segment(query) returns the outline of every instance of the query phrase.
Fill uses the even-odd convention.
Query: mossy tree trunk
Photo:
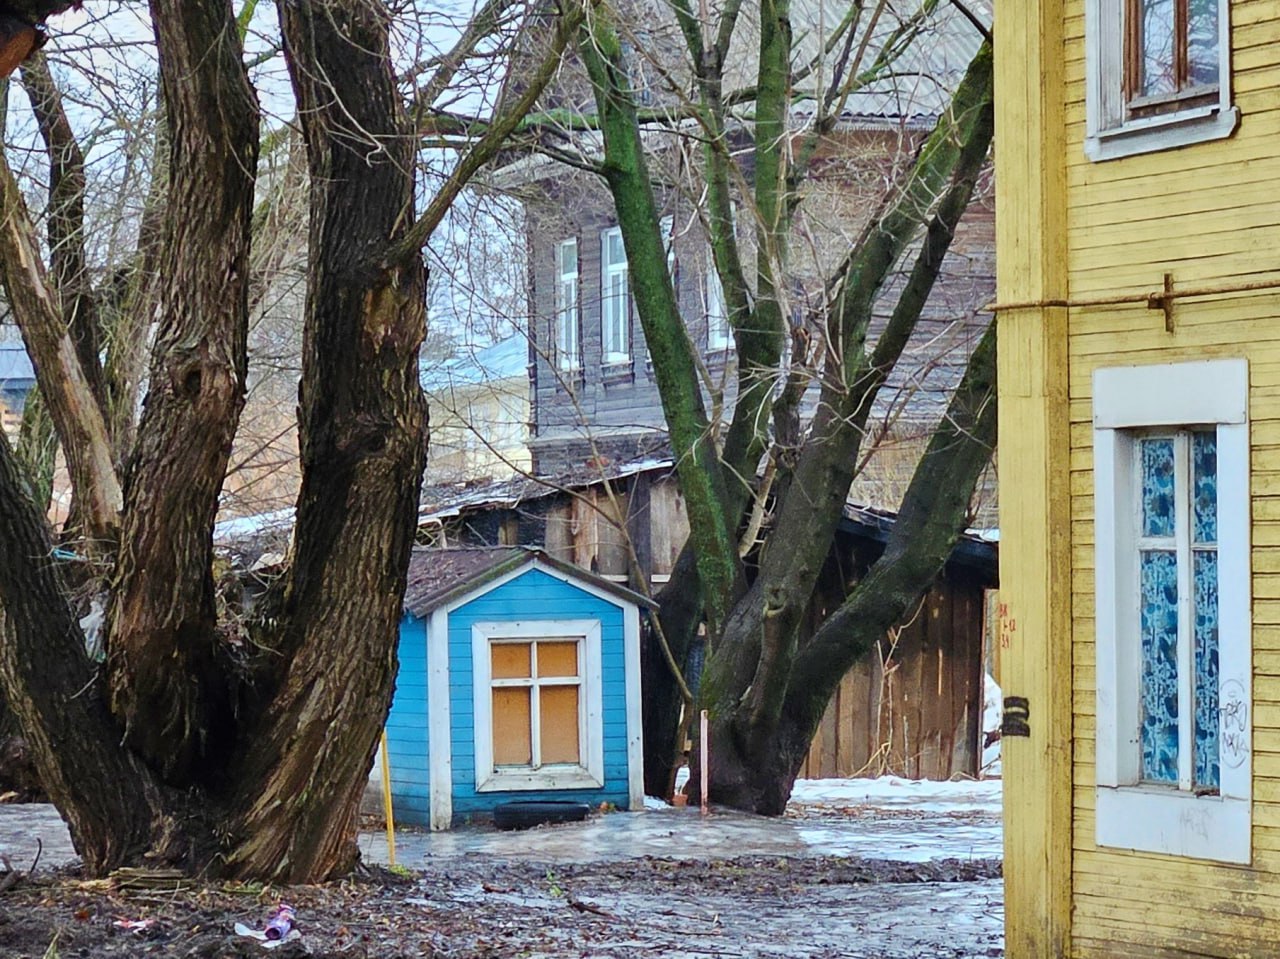
[[[749,291],[727,213],[725,115],[720,69],[739,8],[731,4],[710,31],[687,2],[676,5],[698,87],[708,211],[704,218],[734,329],[739,357],[739,402],[720,448],[715,448],[692,368],[692,346],[674,302],[657,229],[657,205],[645,164],[645,149],[614,26],[602,17],[592,19],[581,47],[595,93],[606,156],[602,172],[614,199],[632,273],[636,305],[650,349],[693,533],[660,600],[663,625],[677,662],[682,662],[700,623],[706,622],[710,647],[698,703],[711,713],[713,742],[710,786],[713,799],[758,812],[780,813],[829,699],[841,677],[933,582],[966,522],[973,489],[994,445],[994,330],[983,340],[911,483],[888,551],[815,636],[804,638],[801,625],[839,524],[874,400],[912,334],[986,161],[992,134],[992,78],[990,44],[982,45],[935,130],[920,148],[909,176],[829,278],[825,338],[832,345],[822,365],[818,409],[803,439],[794,426],[804,385],[795,378],[775,391],[783,372],[783,298],[790,258],[787,241],[813,142],[793,143],[786,117],[793,90],[793,45],[787,0],[764,0],[761,11],[752,170],[756,227],[755,281]],[[679,704],[671,677],[654,665],[646,698],[646,788],[657,795],[665,791],[675,753]],[[755,493],[746,483],[727,484],[725,477],[755,477],[772,412],[772,524],[747,587],[735,540]],[[890,272],[917,239],[921,245],[883,336],[868,343],[872,311]],[[827,132],[842,103],[835,80],[813,138]],[[910,32],[893,33],[893,50]],[[887,53],[876,69],[892,66]]]

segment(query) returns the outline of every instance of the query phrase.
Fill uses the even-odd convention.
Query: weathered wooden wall
[[[884,639],[876,651],[845,676],[823,719],[800,775],[806,779],[889,774],[928,779],[947,779],[956,774],[977,775],[980,755],[984,617],[983,589],[979,583],[955,576],[946,578],[926,595],[915,617]]]
[[[994,556],[989,556],[983,569],[953,562],[910,621],[845,678],[825,717],[801,776],[819,778],[891,772],[913,777],[944,779],[956,774],[977,775],[980,753],[985,614],[984,591],[994,585]],[[538,545],[556,557],[637,589],[657,592],[667,581],[690,530],[675,476],[658,468],[602,484],[588,485],[510,506],[478,509],[454,520],[446,538],[450,544]],[[883,548],[882,531],[876,524],[842,530],[825,565],[816,597],[809,611],[809,633],[813,632]]]

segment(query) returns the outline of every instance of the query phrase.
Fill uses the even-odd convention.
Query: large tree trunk
[[[225,470],[244,397],[246,365],[248,254],[258,147],[258,110],[243,61],[237,25],[229,3],[152,0],[170,131],[170,184],[161,270],[166,279],[160,301],[160,324],[148,394],[126,483],[123,540],[109,612],[109,686],[112,710],[125,728],[124,741],[176,783],[203,778],[232,747],[234,732],[228,692],[217,659],[219,641],[212,574],[212,530]]]
[[[946,116],[922,151],[910,185],[880,219],[877,230],[849,255],[831,311],[837,326],[829,340],[845,344],[843,364],[825,371],[823,395],[806,445],[781,501],[755,584],[736,607],[709,662],[700,698],[711,714],[717,754],[710,771],[712,793],[722,802],[764,813],[779,814],[826,705],[843,675],[932,583],[967,518],[970,496],[994,443],[994,328],[984,339],[914,475],[886,553],[866,579],[806,645],[800,633],[816,580],[834,541],[871,404],[906,343],[939,274],[944,255],[986,161],[992,131],[991,62],[989,47],[976,56]],[[863,347],[875,299],[885,276],[931,209],[924,243],[883,335],[869,356]],[[780,778],[776,764],[793,764]]]
[[[0,436],[0,571],[0,674],[9,707],[17,716],[41,773],[42,784],[67,820],[78,852],[91,872],[99,873],[153,851],[161,859],[182,859],[187,851],[173,841],[176,823],[166,813],[161,789],[148,769],[123,750],[101,696],[96,668],[87,658],[81,632],[65,592],[44,517],[24,492],[25,480],[5,438]]]
[[[0,440],[0,688],[30,741],[41,775],[91,873],[143,863],[270,881],[322,881],[356,862],[356,812],[392,693],[398,626],[425,456],[426,408],[419,382],[418,350],[425,333],[425,271],[420,249],[452,197],[503,140],[497,133],[484,137],[427,212],[415,222],[414,183],[418,138],[408,120],[392,64],[389,11],[371,0],[283,0],[277,5],[310,163],[310,254],[299,412],[302,482],[289,567],[233,665],[222,646],[211,577],[213,521],[243,398],[250,226],[257,148],[257,112],[243,63],[239,27],[226,0],[152,0],[171,144],[156,287],[145,276],[121,302],[141,314],[129,326],[132,358],[148,327],[153,295],[161,317],[146,406],[129,462],[119,554],[108,580],[107,668],[91,664],[42,519],[7,443]],[[41,265],[33,229],[11,177],[0,176],[9,215],[0,243],[11,303],[36,356],[38,377],[73,465],[73,482],[105,536],[121,506],[105,495],[115,477],[98,397]],[[583,14],[563,16],[552,53],[539,68],[535,98],[554,74],[560,51]],[[149,272],[157,206],[149,206],[136,262]],[[131,357],[117,378],[108,372],[108,398],[126,396],[136,382]],[[75,265],[56,271],[74,305]],[[529,106],[523,100],[492,129],[509,129]]]
[[[251,731],[236,778],[244,790],[237,795],[236,846],[227,859],[232,872],[296,880],[341,872],[354,862],[356,813],[372,760],[372,746],[389,710],[404,583],[415,530],[426,439],[425,401],[419,385],[418,349],[425,334],[425,271],[419,251],[386,264],[384,253],[412,223],[415,143],[390,69],[388,24],[382,11],[361,0],[279,4],[291,72],[307,145],[311,178],[311,246],[300,409],[303,481],[296,519],[294,557],[279,613],[286,627],[279,638],[271,704]]]

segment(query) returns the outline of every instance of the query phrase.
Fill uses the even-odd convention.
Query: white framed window
[[[577,238],[570,238],[556,244],[556,337],[555,335],[557,367],[563,371],[571,371],[580,368],[578,295],[579,285],[579,267]]]
[[[708,251],[705,278],[705,298],[707,333],[707,352],[716,352],[728,349],[731,345],[731,334],[727,306],[721,281],[712,254]]]
[[[1099,369],[1094,374],[1095,564],[1097,650],[1096,731],[1097,841],[1100,845],[1244,864],[1251,860],[1251,627],[1248,369],[1244,359]]]
[[[620,227],[612,227],[601,232],[601,307],[603,360],[605,364],[627,363],[630,359],[630,305],[629,270]]]
[[[1231,103],[1229,0],[1086,0],[1086,153],[1093,160],[1104,160],[1226,137],[1235,129],[1240,115]]]
[[[477,792],[598,788],[604,785],[603,732],[600,625],[598,620],[476,623],[472,629],[475,725],[476,788]]]
[[[668,274],[675,288],[677,275],[677,262],[675,246],[675,223],[674,216],[668,215],[661,218],[660,223],[660,233],[666,253],[666,259]]]

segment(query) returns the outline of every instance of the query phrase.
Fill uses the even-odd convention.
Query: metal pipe
[[[1280,289],[1280,278],[1244,283],[1214,284],[1192,287],[1131,293],[1069,299],[1056,298],[1030,301],[1019,301],[1004,303],[993,301],[982,308],[982,312],[999,312],[1023,309],[1072,308],[1084,308],[1142,303],[1152,309],[1163,309],[1165,301],[1196,297],[1267,291]]]

